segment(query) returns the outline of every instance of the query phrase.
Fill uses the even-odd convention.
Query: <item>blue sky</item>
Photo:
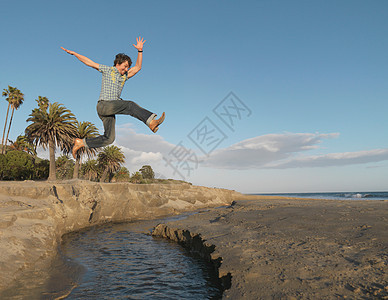
[[[74,113],[79,121],[91,121],[102,131],[102,126],[95,109],[100,90],[101,74],[81,63],[61,50],[60,45],[85,55],[98,63],[112,65],[115,54],[123,51],[136,60],[135,38],[140,35],[146,39],[142,71],[126,83],[121,98],[131,100],[156,113],[166,112],[166,121],[155,136],[143,123],[129,116],[118,116],[116,145],[122,147],[127,159],[126,166],[132,172],[149,163],[160,176],[186,179],[194,184],[228,188],[248,193],[262,192],[359,191],[388,190],[388,36],[388,1],[382,1],[89,1],[2,1],[0,63],[0,89],[16,85],[25,95],[25,102],[15,114],[10,138],[14,139],[25,131],[27,117],[35,106],[38,96],[47,96],[51,102],[61,102]],[[0,126],[4,126],[6,103],[4,96],[1,102]],[[223,122],[223,118],[234,123],[230,126]],[[42,156],[49,155],[40,150]]]

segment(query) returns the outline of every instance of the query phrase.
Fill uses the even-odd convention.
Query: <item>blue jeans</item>
[[[87,138],[83,140],[86,147],[91,148],[95,148],[104,147],[112,143],[115,139],[115,115],[117,114],[130,115],[138,119],[143,122],[148,126],[151,121],[155,118],[155,114],[141,107],[132,101],[120,100],[104,101],[106,100],[99,100],[97,106],[97,112],[100,119],[102,120],[104,128],[104,134],[93,138]]]

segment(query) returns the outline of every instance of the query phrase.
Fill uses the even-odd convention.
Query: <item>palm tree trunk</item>
[[[10,103],[8,105],[6,116],[4,129],[3,131],[2,142],[1,146],[2,145],[1,153],[5,152],[3,151],[4,147],[3,144],[4,146],[4,140],[6,128],[8,118]]]
[[[12,111],[10,121],[8,128],[7,135],[5,141],[5,147],[7,144],[8,138],[12,122],[14,112],[15,108],[13,107],[12,106]]]
[[[100,182],[105,182],[108,172],[108,168],[107,166],[104,170],[102,175],[100,179]]]
[[[50,163],[49,170],[49,175],[48,179],[49,181],[56,180],[56,173],[55,156],[55,145],[54,141],[50,140],[49,143],[49,159]]]
[[[78,179],[79,177],[79,172],[80,162],[80,158],[78,154],[76,160],[76,162],[75,163],[73,175],[73,179]]]

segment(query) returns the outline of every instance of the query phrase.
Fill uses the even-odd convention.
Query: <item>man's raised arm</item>
[[[136,38],[137,44],[133,44],[134,47],[138,50],[138,54],[137,58],[136,65],[128,70],[127,74],[128,78],[132,77],[133,76],[140,71],[142,66],[143,52],[143,47],[145,42],[146,42],[143,38],[139,37],[140,38]]]
[[[99,70],[99,64],[86,57],[75,52],[61,47],[64,51],[71,55],[73,55],[82,62],[86,65],[93,68],[97,70]]]

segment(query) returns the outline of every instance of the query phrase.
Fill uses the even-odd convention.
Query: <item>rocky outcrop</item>
[[[208,242],[202,238],[200,234],[196,233],[192,233],[188,230],[168,227],[167,225],[163,224],[159,224],[152,230],[152,235],[155,236],[169,239],[176,242],[185,248],[191,253],[200,257],[211,264],[213,266],[216,276],[219,278],[220,284],[223,290],[229,289],[231,285],[231,279],[232,277],[230,272],[220,273],[220,268],[222,261],[222,257],[218,255],[215,251],[216,246]]]
[[[78,180],[61,182],[0,182],[0,291],[4,289],[27,269],[39,267],[49,262],[51,257],[56,253],[58,244],[63,234],[84,228],[109,222],[122,222],[156,218],[209,207],[215,207],[229,204],[234,200],[241,197],[239,193],[228,190],[195,186],[188,184],[151,184],[147,185],[124,183],[96,183]]]

